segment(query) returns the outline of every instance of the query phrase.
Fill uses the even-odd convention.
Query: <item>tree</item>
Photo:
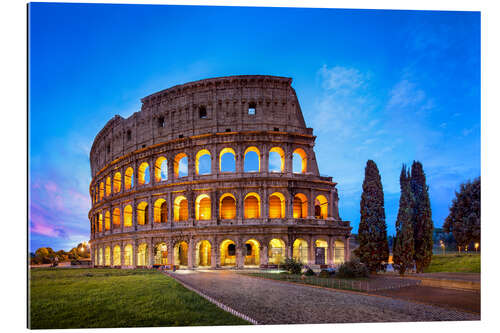
[[[459,249],[468,245],[472,242],[480,242],[480,176],[473,181],[469,181],[460,185],[460,191],[455,193],[455,197],[450,208],[450,212],[444,223],[443,228],[446,232],[452,233],[457,243]]]
[[[383,262],[388,262],[389,250],[387,236],[387,228],[385,220],[384,197],[380,174],[377,166],[374,161],[368,159],[365,169],[365,177],[363,183],[363,190],[360,205],[360,212],[361,216],[358,234],[359,247],[357,248],[355,253],[360,260],[365,264],[372,273],[386,268]]]
[[[414,242],[412,218],[414,206],[414,199],[411,191],[410,182],[410,176],[405,165],[403,165],[400,177],[400,185],[401,191],[398,214],[396,222],[396,237],[394,241],[393,252],[393,266],[402,276],[409,269],[413,267],[414,263]]]
[[[415,203],[413,211],[413,219],[415,252],[414,255],[417,273],[422,273],[426,267],[428,267],[432,258],[433,240],[432,242],[433,225],[428,188],[426,184],[426,179],[422,164],[415,160],[412,165],[410,184]]]

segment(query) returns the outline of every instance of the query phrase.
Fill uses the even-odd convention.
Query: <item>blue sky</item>
[[[339,190],[341,218],[350,221],[356,233],[359,221],[359,204],[366,160],[374,159],[381,173],[385,196],[388,231],[393,234],[399,199],[399,175],[402,163],[421,161],[427,176],[435,226],[441,226],[455,191],[461,182],[480,176],[480,14],[476,12],[454,12],[223,7],[141,5],[52,4],[31,3],[30,8],[29,139],[30,241],[32,249],[44,246],[67,250],[89,237],[88,211],[90,207],[88,188],[90,181],[89,151],[94,137],[110,118],[117,114],[127,117],[140,109],[140,98],[173,85],[210,77],[243,74],[266,74],[292,77],[307,125],[313,128],[317,137],[315,150],[321,174],[332,176]]]

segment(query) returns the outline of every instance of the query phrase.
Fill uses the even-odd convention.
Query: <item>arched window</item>
[[[112,221],[113,219],[113,224],[115,227],[119,227],[121,223],[120,218],[120,209],[118,208],[114,208],[113,211],[113,216]]]
[[[133,225],[132,216],[133,218],[133,210],[131,205],[127,205],[124,209],[124,227],[132,227]]]
[[[279,147],[274,147],[270,149],[269,154],[269,171],[272,172],[281,172],[283,173],[285,169],[285,154],[283,149]]]
[[[174,161],[174,178],[179,178],[184,177],[188,175],[188,158],[186,154],[184,153],[180,153],[175,156]]]
[[[244,199],[244,218],[247,219],[253,219],[260,218],[260,198],[258,194],[253,192],[251,192],[246,195]]]
[[[235,197],[231,194],[230,193],[226,193],[221,196],[220,201],[220,218],[223,220],[230,219],[234,219],[236,216],[236,201]]]
[[[314,202],[315,212],[315,217],[319,219],[326,219],[328,215],[328,202],[325,196],[323,195],[318,195],[315,200]]]
[[[165,199],[160,198],[155,201],[154,206],[154,222],[157,223],[166,223],[167,221],[167,214],[168,212],[167,207],[167,203]]]
[[[105,225],[105,230],[110,230],[110,213],[111,212],[107,211],[105,213],[105,219],[104,217]]]
[[[168,165],[167,160],[165,157],[161,156],[156,160],[155,165],[155,181],[158,182],[164,181],[168,179]]]
[[[113,266],[121,266],[121,249],[119,245],[115,245],[113,249]]]
[[[179,196],[175,198],[174,203],[174,221],[184,221],[188,220],[188,202],[185,196]]]
[[[306,173],[307,169],[307,155],[303,149],[301,148],[297,148],[293,153],[293,173]]]
[[[181,241],[174,246],[174,264],[176,265],[183,266],[187,266],[188,264],[188,246],[187,242],[183,241]]]
[[[315,255],[315,264],[319,265],[323,265],[327,264],[327,260],[328,254],[327,255],[328,249],[328,244],[325,240],[319,239],[315,241],[315,248],[316,246]]]
[[[308,264],[308,246],[307,242],[303,239],[299,238],[294,241],[293,246],[293,255],[292,255],[295,260],[299,261],[304,264]]]
[[[137,266],[146,266],[149,264],[148,255],[148,245],[145,243],[143,243],[139,245],[137,249]]]
[[[128,190],[132,188],[133,186],[133,169],[132,167],[128,167],[125,172],[125,176],[124,180],[125,186],[125,190]]]
[[[105,247],[105,266],[111,266],[111,250],[109,246]]]
[[[244,172],[260,172],[260,152],[257,147],[252,146],[247,148],[244,153]]]
[[[137,206],[137,224],[139,225],[143,225],[148,224],[149,218],[149,213],[148,215],[149,209],[148,211],[148,206],[147,202],[140,202]]]
[[[113,193],[119,193],[121,190],[121,174],[120,172],[116,172],[114,175],[113,180]]]
[[[211,266],[211,245],[209,241],[207,240],[203,240],[199,242],[198,242],[196,246],[196,254],[195,265],[198,267],[207,267]]]
[[[101,212],[98,215],[98,227],[99,225],[98,229],[100,233],[101,232],[103,231],[103,216]]]
[[[99,248],[99,262],[98,264],[102,266],[104,264],[103,259],[103,248]]]
[[[273,264],[276,265],[281,264],[285,257],[285,243],[280,239],[275,239],[277,238],[273,239],[269,242],[268,253],[268,260],[269,264]]]
[[[138,185],[141,185],[148,184],[150,180],[150,176],[149,167],[148,163],[144,162],[139,166],[138,173]]]
[[[196,220],[207,220],[211,219],[211,201],[210,197],[206,194],[201,194],[196,198],[195,203],[195,212]]]
[[[219,158],[219,168],[220,172],[235,172],[236,170],[235,158],[236,156],[234,149],[227,147],[220,151]]]
[[[195,165],[196,174],[198,175],[209,174],[211,173],[211,156],[210,152],[206,149],[202,149],[196,154]]]
[[[168,263],[168,249],[167,244],[162,242],[162,243],[157,244],[154,248],[154,264],[157,265],[167,265]]]
[[[244,251],[245,249],[244,258],[244,265],[247,266],[259,266],[260,264],[260,244],[257,240],[253,239],[249,239],[251,240],[246,241]]]
[[[345,259],[345,253],[344,242],[338,240],[334,242],[334,264],[336,264],[336,265],[344,263]]]
[[[106,197],[110,196],[111,194],[111,178],[109,175],[106,179],[106,185],[105,189]]]
[[[220,262],[221,266],[234,266],[236,263],[235,242],[229,239],[225,239],[227,240],[222,241],[220,247]]]
[[[99,189],[99,200],[102,200],[104,196],[104,183],[102,182],[100,182]]]
[[[131,244],[127,244],[125,247],[124,252],[124,266],[132,266],[133,262],[132,263],[133,253],[133,248]]]
[[[308,214],[307,205],[307,198],[304,194],[300,193],[299,193],[295,195],[293,202],[293,217],[296,218],[307,218]]]
[[[283,194],[279,192],[275,192],[269,196],[269,218],[284,218],[285,216],[285,198]]]

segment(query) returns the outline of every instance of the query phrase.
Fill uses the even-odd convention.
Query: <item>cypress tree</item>
[[[410,176],[406,169],[406,165],[403,165],[400,177],[400,185],[401,191],[398,214],[396,222],[396,236],[393,247],[393,266],[402,276],[409,269],[413,267],[414,257],[414,243],[412,218],[414,202],[413,196],[411,192],[410,181]]]
[[[418,161],[414,161],[411,170],[411,177],[410,181],[411,189],[415,202],[413,213],[414,242],[415,250],[414,256],[417,273],[422,273],[427,266],[431,263],[433,243],[432,235],[433,229],[432,214],[430,205],[430,201],[428,193],[428,187],[426,184],[426,179],[422,164]]]
[[[365,177],[363,183],[363,190],[361,198],[360,207],[361,218],[358,233],[359,247],[356,252],[361,261],[365,264],[372,273],[386,268],[382,262],[388,262],[389,250],[387,236],[387,229],[385,220],[384,197],[380,174],[376,164],[373,160],[368,160],[365,169]]]

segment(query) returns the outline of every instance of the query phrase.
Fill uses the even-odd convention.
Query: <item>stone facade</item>
[[[173,87],[143,98],[141,110],[127,119],[117,116],[111,119],[95,138],[90,155],[92,178],[90,189],[92,205],[89,215],[91,234],[91,255],[94,266],[112,266],[129,267],[177,264],[182,268],[212,267],[270,267],[286,257],[295,257],[310,265],[332,266],[349,258],[350,222],[340,220],[338,212],[338,194],[331,177],[320,176],[313,148],[315,139],[311,128],[307,128],[290,78],[254,75],[225,77],[202,80]],[[246,154],[256,154],[259,170],[250,172],[244,169]],[[223,171],[221,157],[227,153],[234,156],[234,171]],[[282,165],[278,171],[270,171],[269,159],[270,153],[278,153]],[[210,172],[199,173],[199,162],[203,156],[209,156]],[[293,170],[293,158],[300,159],[301,170]],[[187,174],[182,174],[182,160],[187,160]]]

